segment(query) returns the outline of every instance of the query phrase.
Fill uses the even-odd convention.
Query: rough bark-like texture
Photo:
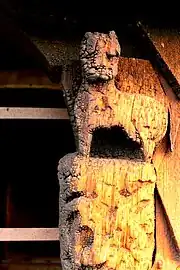
[[[165,135],[167,124],[167,112],[161,103],[149,97],[137,94],[131,94],[118,91],[114,85],[109,85],[101,92],[96,88],[89,88],[88,92],[84,91],[78,94],[75,106],[76,118],[76,123],[78,131],[79,141],[79,152],[86,155],[91,152],[92,147],[96,148],[100,142],[96,142],[97,146],[95,146],[91,143],[94,135],[95,137],[99,128],[100,129],[105,130],[104,141],[102,146],[108,150],[102,149],[105,155],[119,157],[123,157],[124,153],[120,149],[124,149],[115,144],[114,147],[109,154],[106,140],[105,135],[107,133],[105,129],[110,129],[117,127],[122,130],[130,140],[136,144],[139,144],[144,153],[144,159],[147,160],[151,159],[156,143]],[[92,154],[97,156],[102,155],[97,148]],[[121,138],[120,133],[118,138]],[[114,133],[118,136],[117,132]],[[114,135],[114,140],[116,139]],[[159,130],[160,125],[161,129]]]
[[[98,268],[105,269],[150,269],[152,262],[152,254],[154,250],[154,189],[156,177],[152,164],[127,160],[90,158],[90,160],[77,154],[72,154],[63,158],[59,165],[59,178],[61,182],[60,191],[60,215],[61,241],[61,256],[63,269],[79,269],[90,266],[94,269]]]
[[[79,148],[80,153],[85,154],[89,153],[91,140],[93,132],[99,127],[108,128],[115,126],[121,127],[133,141],[140,143],[145,153],[145,159],[151,158],[155,144],[160,140],[159,136],[164,137],[166,130],[166,119],[167,101],[157,76],[148,61],[131,59],[119,58],[118,74],[117,74],[115,82],[112,80],[105,84],[101,83],[97,85],[93,84],[88,85],[88,91],[84,91],[84,84],[81,86],[75,102],[75,112],[76,122],[75,122],[78,134]],[[161,126],[161,133],[156,137],[158,127]],[[117,148],[113,155],[120,156],[124,153],[117,153]]]
[[[68,42],[56,40],[49,41],[51,40],[46,40],[35,37],[31,37],[31,40],[37,47],[46,58],[50,66],[60,66],[69,64],[73,61],[78,60],[79,56],[79,44],[80,43],[71,41],[72,42]]]
[[[120,48],[114,32],[107,34],[87,33],[83,39],[80,54],[82,69],[82,78],[80,87],[74,90],[69,82],[69,90],[64,93],[74,131],[77,144],[77,153],[67,155],[60,160],[59,167],[60,199],[59,203],[60,211],[60,231],[61,257],[63,270],[70,269],[150,269],[153,263],[155,227],[154,218],[155,211],[154,202],[154,191],[156,179],[156,175],[152,160],[154,149],[166,134],[168,121],[168,110],[167,101],[158,79],[149,62],[139,60],[119,58]]]

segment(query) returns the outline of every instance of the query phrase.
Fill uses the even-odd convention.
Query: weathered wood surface
[[[169,132],[170,137],[171,149],[170,147],[168,137],[157,148],[153,157],[153,162],[156,169],[157,175],[157,185],[160,196],[165,210],[164,214],[169,221],[172,227],[172,231],[166,223],[166,229],[170,233],[173,240],[174,245],[174,249],[171,251],[178,256],[180,261],[180,217],[180,184],[179,180],[180,174],[180,148],[179,144],[180,140],[180,104],[170,87],[161,77],[161,82],[164,88],[169,99],[169,110],[170,114],[169,121],[170,128]]]
[[[159,80],[158,75],[154,69],[149,61],[140,59],[130,58],[124,58],[120,57],[118,65],[118,73],[115,79],[115,84],[118,90],[124,92],[131,94],[138,94],[148,96],[160,102],[166,106],[167,106],[168,102],[167,98],[161,85]]]
[[[130,94],[119,91],[113,86],[107,86],[107,91],[105,95],[100,92],[95,90],[95,88],[89,88],[89,92],[82,92],[77,98],[77,102],[75,105],[79,134],[79,138],[80,144],[79,149],[80,153],[86,154],[91,151],[90,147],[96,147],[91,142],[92,133],[97,129],[101,127],[104,128],[118,127],[122,129],[130,139],[140,145],[140,147],[143,151],[145,161],[151,159],[156,143],[165,135],[167,124],[167,111],[163,104],[149,97],[137,94]],[[110,156],[123,157],[124,153],[117,150],[115,145],[115,148],[111,150]],[[108,151],[108,147],[104,143],[102,151]],[[100,149],[97,148],[96,156],[101,155]],[[79,97],[81,96],[84,103],[84,108],[81,106],[82,102]],[[98,148],[98,141],[96,146]],[[161,129],[159,130],[160,125]]]
[[[41,108],[17,107],[0,107],[0,119],[52,119],[69,120],[69,117],[66,109],[60,108]]]
[[[0,228],[0,241],[10,242],[13,241],[57,241],[59,238],[59,229],[57,228]]]
[[[155,204],[154,199],[156,178],[157,180],[156,170],[152,161],[154,152],[167,133],[169,103],[157,75],[148,61],[118,57],[119,49],[116,40],[109,35],[87,33],[83,41],[80,54],[82,66],[83,77],[79,89],[70,89],[65,93],[68,110],[77,142],[77,153],[67,155],[59,161],[58,174],[60,186],[60,244],[62,269],[83,269],[87,268],[96,269],[150,269],[155,259],[155,268],[157,255],[161,253],[164,247],[159,236],[162,230],[158,230],[157,245],[155,239],[156,228],[154,223],[155,211]],[[69,89],[72,85],[70,75],[68,83]]]
[[[148,35],[149,37],[152,41],[155,47],[166,64],[169,69],[173,74],[177,80],[180,85],[180,35],[179,31],[176,31],[172,29],[166,30],[168,29],[155,29],[147,28]]]
[[[138,23],[138,27],[140,31],[143,43],[145,40],[144,46],[148,47],[147,48],[147,52],[152,59],[155,63],[158,68],[163,74],[163,75],[167,80],[170,85],[171,85],[173,90],[180,100],[180,32],[176,29],[166,29],[168,28],[155,29],[144,26],[140,23]]]
[[[156,178],[154,168],[151,164],[139,162],[134,162],[126,160],[89,158],[91,159],[73,154],[63,159],[59,165],[59,178],[62,182],[61,189],[60,205],[61,209],[60,225],[61,231],[61,259],[63,262],[64,269],[73,269],[68,256],[71,257],[76,267],[87,267],[88,265],[94,268],[111,269],[150,269],[152,264],[152,256],[155,244],[154,233],[154,220],[155,216],[154,205],[154,189]]]
[[[63,66],[67,64],[71,64],[72,61],[75,61],[79,59],[79,51],[80,39],[79,42],[76,40],[71,40],[71,42],[69,42],[62,40],[46,40],[35,37],[31,37],[31,40],[36,46],[39,50],[46,58],[48,62],[51,66]]]
[[[176,247],[174,240],[175,240],[172,233],[172,229],[167,216],[166,213],[164,206],[160,197],[159,194],[156,194],[156,247],[155,262],[153,266],[152,270],[161,269],[174,270],[178,270],[180,265],[180,256],[179,251]]]

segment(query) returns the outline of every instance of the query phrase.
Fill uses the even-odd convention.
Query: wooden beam
[[[178,99],[180,99],[180,64],[179,60],[180,42],[180,35],[176,29],[154,29],[147,27],[143,26],[139,21],[137,25],[141,38],[142,46],[145,48],[153,62],[162,74],[172,88]]]
[[[0,241],[43,241],[58,241],[59,239],[59,229],[57,228],[0,228]]]
[[[51,86],[50,84],[48,85],[43,84],[39,85],[35,84],[1,84],[0,87],[0,89],[42,89],[57,90],[63,90],[63,87],[60,85],[52,84]]]
[[[39,69],[34,69],[32,70],[22,70],[4,71],[0,71],[0,89],[5,88],[15,88],[20,89],[24,88],[25,89],[29,88],[34,89],[42,89],[59,90],[63,90],[63,87],[61,83],[52,83],[48,76],[41,70]]]
[[[12,258],[5,260],[3,260],[1,261],[2,265],[14,265],[14,263],[17,267],[17,265],[24,266],[32,266],[32,267],[36,265],[51,265],[55,265],[60,267],[61,263],[61,262],[60,258],[55,258],[57,257],[52,258],[47,257],[43,258],[30,258],[26,259],[26,256],[23,260],[23,258]],[[59,270],[62,268],[55,268]]]
[[[60,108],[32,108],[26,107],[28,108],[23,107],[19,108],[15,107],[0,107],[0,119],[57,119],[65,120],[69,119],[68,114],[66,109]]]

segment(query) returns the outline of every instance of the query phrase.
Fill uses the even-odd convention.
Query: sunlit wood
[[[58,241],[59,237],[59,232],[58,228],[0,228],[0,241],[24,241]]]

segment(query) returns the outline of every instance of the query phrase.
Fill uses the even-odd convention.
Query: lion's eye
[[[118,51],[116,49],[116,51],[112,53],[110,52],[106,52],[106,55],[109,60],[111,60],[115,57],[119,57],[120,56]]]
[[[116,56],[112,54],[107,52],[106,55],[109,60],[110,60],[114,57]]]

